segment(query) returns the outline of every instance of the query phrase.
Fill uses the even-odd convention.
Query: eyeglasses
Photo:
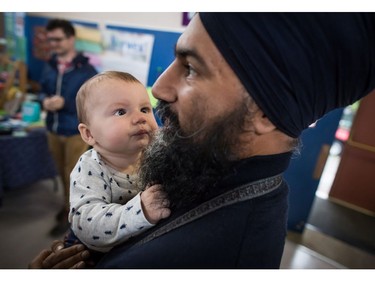
[[[50,44],[52,42],[59,43],[65,39],[67,39],[67,37],[48,37],[47,40]]]

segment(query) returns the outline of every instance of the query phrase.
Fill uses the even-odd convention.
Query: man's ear
[[[92,135],[90,130],[86,124],[81,123],[78,125],[78,129],[80,133],[81,137],[88,145],[93,146],[95,143],[96,142],[93,136]]]
[[[261,109],[257,108],[257,109],[252,120],[255,131],[256,134],[260,135],[267,134],[277,129],[276,128],[276,127],[268,118],[263,112]]]

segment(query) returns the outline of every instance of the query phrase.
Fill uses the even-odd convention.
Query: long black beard
[[[177,116],[170,109],[167,103],[160,103],[158,107],[158,112],[165,125],[155,136],[153,141],[150,145],[144,152],[141,161],[139,178],[141,186],[145,186],[158,183],[162,185],[168,196],[171,203],[171,210],[199,204],[202,201],[213,196],[220,191],[216,185],[229,171],[235,158],[232,151],[236,137],[242,130],[242,125],[244,121],[244,116],[249,113],[246,105],[241,105],[227,116],[223,116],[208,128],[204,128],[204,130],[198,130],[193,133],[185,133],[181,130]]]

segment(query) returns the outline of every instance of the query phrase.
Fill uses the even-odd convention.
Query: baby
[[[169,204],[166,194],[159,185],[153,185],[142,191],[143,187],[137,186],[137,170],[142,151],[150,142],[154,131],[158,128],[146,88],[134,77],[127,73],[115,71],[109,71],[98,74],[83,84],[78,93],[76,100],[79,123],[78,127],[83,140],[93,148],[81,156],[70,176],[70,206],[69,221],[74,234],[90,249],[102,252],[107,252],[113,247],[153,226],[160,220],[170,215]]]

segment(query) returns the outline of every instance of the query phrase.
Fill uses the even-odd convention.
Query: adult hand
[[[54,109],[54,111],[56,111],[62,109],[65,103],[65,99],[61,96],[56,95],[51,97],[51,102]]]
[[[45,98],[43,101],[43,108],[48,111],[52,111],[53,112],[62,109],[65,103],[65,101],[63,97],[55,95],[55,96]]]
[[[28,267],[30,269],[74,269],[85,268],[86,266],[85,260],[89,260],[90,254],[83,244],[77,244],[67,248],[64,248],[64,245],[62,241],[56,240],[52,242],[51,249],[46,249],[39,253],[30,263]]]

